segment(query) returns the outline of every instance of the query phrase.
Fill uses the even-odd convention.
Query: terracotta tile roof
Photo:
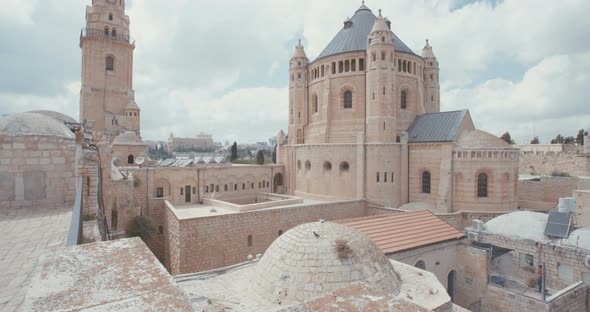
[[[381,215],[365,217],[335,221],[335,222],[349,226],[365,234],[385,253],[391,253],[460,238],[464,236],[464,234],[427,210],[421,210],[419,211],[398,213],[398,214]]]

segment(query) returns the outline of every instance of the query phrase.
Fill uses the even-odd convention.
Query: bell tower
[[[422,50],[422,57],[425,61],[424,73],[425,85],[425,101],[424,106],[427,113],[440,112],[440,95],[439,72],[439,64],[431,46],[430,47],[429,42],[430,41],[426,40],[426,44]]]
[[[95,125],[90,131],[101,137],[101,141],[111,142],[119,134],[126,131],[133,131],[140,135],[140,108],[135,104],[133,86],[133,54],[135,47],[134,41],[130,36],[129,28],[130,22],[129,18],[125,13],[125,0],[92,0],[92,5],[86,8],[86,27],[82,29],[80,36],[80,47],[82,51],[82,69],[80,103],[80,122],[87,120],[94,121]]]
[[[368,47],[367,52],[368,64],[366,76],[366,126],[367,130],[366,137],[367,142],[394,142],[395,134],[397,124],[394,110],[395,108],[393,95],[395,88],[394,55],[394,49],[393,34],[389,27],[387,19],[384,18],[379,9],[379,15],[376,19],[372,29],[368,36]]]
[[[290,145],[304,143],[304,127],[306,124],[307,107],[306,103],[307,95],[307,66],[309,61],[300,40],[290,61],[290,66],[289,73],[290,77],[289,90],[289,129],[288,133]]]

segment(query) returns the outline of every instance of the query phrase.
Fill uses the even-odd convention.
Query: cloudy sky
[[[314,59],[342,26],[342,22],[358,8],[361,0],[242,0],[220,1],[185,0],[127,0],[127,12],[131,19],[132,36],[136,38],[134,87],[137,102],[142,109],[142,134],[145,140],[165,139],[171,131],[178,136],[191,136],[201,131],[212,133],[217,141],[252,142],[266,140],[288,125],[288,63],[297,40],[301,38],[309,58]],[[392,23],[392,30],[410,47],[419,54],[426,38],[430,39],[441,66],[441,101],[443,110],[469,108],[477,127],[500,136],[507,129],[518,143],[529,142],[535,133],[545,143],[558,133],[575,136],[577,130],[590,128],[590,20],[590,0],[367,0],[367,4],[375,13],[380,7]],[[80,84],[80,62],[79,33],[84,24],[85,7],[91,0],[0,0],[0,114],[39,109],[57,110],[77,118]]]

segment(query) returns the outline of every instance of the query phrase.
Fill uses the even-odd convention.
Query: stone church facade
[[[283,132],[279,133],[279,163],[286,167],[285,189],[289,193],[308,198],[331,200],[346,198],[363,198],[370,202],[389,207],[399,207],[409,203],[418,203],[435,211],[474,210],[501,211],[517,208],[518,151],[494,136],[476,129],[468,111],[440,112],[439,62],[427,40],[420,56],[413,52],[391,29],[391,22],[379,12],[378,17],[364,4],[344,24],[340,31],[313,62],[308,59],[300,42],[290,62],[289,81],[289,126],[287,140]]]

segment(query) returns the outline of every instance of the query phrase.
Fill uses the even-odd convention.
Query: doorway
[[[447,291],[453,303],[455,302],[455,283],[456,275],[455,270],[453,270],[449,272],[448,276]]]
[[[185,196],[185,201],[186,203],[190,203],[191,201],[191,187],[192,186],[188,185],[186,186],[185,187],[185,192],[184,190]]]

